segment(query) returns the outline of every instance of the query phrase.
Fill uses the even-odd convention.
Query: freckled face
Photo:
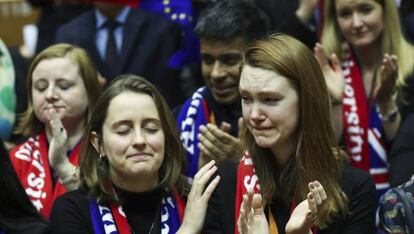
[[[129,92],[125,92],[115,97],[110,103],[107,113],[108,113],[103,126],[103,150],[108,159],[111,177],[115,184],[123,184],[117,181],[127,181],[136,180],[140,178],[154,178],[153,184],[158,184],[158,172],[164,159],[164,133],[161,124],[157,108],[152,98],[146,94]]]
[[[287,147],[292,148],[296,148],[299,117],[299,106],[298,95],[286,78],[272,71],[245,65],[241,74],[240,87],[240,92],[242,100],[242,105],[243,119],[249,130],[253,135],[256,142],[260,147],[280,150]]]

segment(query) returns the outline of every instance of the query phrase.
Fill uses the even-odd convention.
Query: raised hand
[[[198,146],[200,150],[200,162],[205,162],[209,160],[214,160],[219,162],[225,159],[229,159],[234,158],[240,155],[240,143],[239,139],[229,134],[231,127],[230,123],[223,122],[219,128],[213,124],[208,124],[205,126],[200,126],[200,132],[197,137],[199,141]],[[202,163],[198,165],[200,167],[205,163]]]
[[[317,6],[318,2],[318,0],[300,0],[299,6],[296,12],[297,17],[303,22],[305,23],[309,22]]]
[[[243,201],[240,208],[240,214],[237,222],[239,234],[257,234],[255,233],[265,234],[269,233],[269,227],[263,208],[262,198],[260,194],[253,194],[253,191],[248,191],[248,193],[243,196]]]
[[[393,55],[385,54],[383,58],[379,73],[380,74],[379,78],[376,83],[374,91],[374,95],[376,96],[376,100],[378,104],[384,104],[389,102],[392,98],[396,91],[395,86],[396,88],[396,81],[398,77],[398,73],[397,56]]]
[[[321,43],[316,43],[314,50],[315,56],[320,66],[324,76],[328,89],[331,98],[334,103],[342,102],[344,89],[345,85],[345,80],[342,69],[341,64],[336,54],[332,54],[329,56],[327,56]]]
[[[68,138],[66,130],[63,125],[56,111],[50,103],[49,106],[49,125],[51,132],[51,136],[48,154],[50,164],[52,168],[56,169],[61,166],[68,162],[67,153],[66,155],[67,147],[67,140]]]
[[[308,183],[308,187],[310,192],[307,194],[307,198],[303,201],[294,209],[288,222],[285,229],[286,234],[305,234],[312,233],[310,229],[311,225],[318,223],[318,211],[327,199],[327,196],[323,187],[318,181]]]
[[[204,223],[209,199],[220,181],[220,177],[216,176],[209,184],[207,184],[210,179],[217,169],[215,165],[215,161],[210,161],[198,171],[194,177],[194,179],[191,190],[188,196],[183,222],[180,228],[177,233],[200,233]]]

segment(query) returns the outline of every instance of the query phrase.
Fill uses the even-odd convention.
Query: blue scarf
[[[197,146],[198,142],[197,135],[199,132],[199,127],[208,123],[209,110],[203,96],[206,89],[205,87],[201,87],[194,93],[190,99],[186,101],[182,107],[178,116],[177,123],[178,128],[180,131],[180,137],[186,151],[186,155],[188,163],[188,168],[186,174],[189,178],[193,178],[196,173],[198,169],[199,156],[200,152]]]

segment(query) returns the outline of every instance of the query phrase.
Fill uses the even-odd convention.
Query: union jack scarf
[[[378,198],[389,189],[389,181],[387,161],[387,153],[384,144],[383,130],[377,107],[375,104],[375,97],[366,97],[361,72],[352,53],[348,53],[348,57],[342,65],[343,71],[345,78],[345,85],[343,103],[343,124],[344,122],[343,134],[347,151],[351,158],[352,165],[370,173],[376,185]]]
[[[13,148],[9,154],[11,161],[22,185],[30,199],[39,212],[47,219],[49,218],[51,208],[55,199],[67,191],[65,187],[57,180],[55,184],[53,184],[52,176],[48,156],[48,147],[46,134],[44,131],[36,136],[30,138],[24,143]],[[74,165],[78,165],[78,156],[80,144],[78,143],[68,157],[70,162]]]

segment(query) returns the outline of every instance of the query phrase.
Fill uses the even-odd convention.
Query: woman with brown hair
[[[67,44],[57,44],[46,49],[36,56],[30,67],[27,80],[28,106],[17,127],[16,133],[30,137],[27,141],[11,150],[10,157],[19,179],[30,199],[43,216],[48,218],[53,201],[68,190],[72,190],[78,188],[78,154],[80,143],[84,135],[85,126],[91,110],[100,94],[100,87],[97,76],[97,72],[87,53],[83,49]]]
[[[156,88],[145,79],[132,75],[124,75],[111,82],[98,100],[88,124],[86,141],[81,153],[80,170],[81,183],[80,189],[66,194],[59,198],[54,205],[51,218],[51,227],[52,233],[111,233],[115,231],[122,233],[199,233],[203,225],[208,200],[220,180],[218,176],[207,186],[207,182],[216,170],[213,160],[206,164],[195,176],[190,193],[188,193],[189,187],[184,179],[185,165],[184,149],[179,137],[173,117],[164,99]],[[183,198],[187,198],[187,205],[185,208]]]
[[[265,233],[308,233],[311,229],[320,233],[373,233],[375,224],[375,188],[368,174],[349,166],[345,161],[344,156],[338,147],[330,119],[330,100],[322,73],[311,51],[304,45],[291,37],[284,35],[272,35],[263,40],[252,43],[244,54],[244,63],[239,88],[242,99],[242,106],[244,123],[241,134],[241,141],[246,152],[240,162],[226,161],[218,170],[222,180],[210,200],[205,227],[202,233],[236,233]]]

